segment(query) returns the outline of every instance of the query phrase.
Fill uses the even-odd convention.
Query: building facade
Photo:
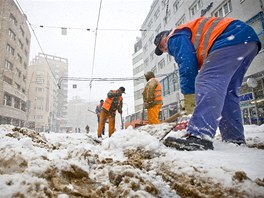
[[[30,42],[31,36],[29,28],[26,22],[26,16],[24,16],[15,3],[11,0],[1,0],[0,5],[0,124],[11,124],[17,126],[24,126],[27,118],[26,113],[26,108],[27,94],[26,92],[27,72],[29,60]]]
[[[209,17],[211,16],[230,17],[239,19],[247,23],[253,27],[258,35],[262,43],[262,49],[252,63],[246,75],[244,84],[241,90],[241,97],[246,93],[252,93],[253,97],[242,104],[242,111],[244,119],[244,123],[263,123],[264,95],[264,88],[263,84],[264,76],[264,69],[263,65],[264,55],[264,21],[263,8],[264,0],[221,0],[217,1],[207,0],[191,0],[187,1],[181,0],[175,0],[171,1],[165,0],[154,0],[147,16],[141,27],[142,31],[142,39],[143,53],[144,71],[153,71],[156,75],[161,76],[159,79],[162,85],[164,102],[161,114],[161,120],[170,116],[170,115],[179,110],[181,102],[183,98],[179,88],[178,70],[178,66],[172,58],[166,53],[161,56],[157,56],[154,54],[155,46],[153,43],[155,36],[160,32],[164,30],[168,30],[201,16]],[[257,87],[253,88],[248,87],[246,82],[249,77],[253,78],[257,80]],[[160,74],[166,74],[165,77]]]
[[[68,61],[67,59],[55,56],[39,53],[31,62],[29,67],[28,76],[29,81],[27,85],[28,93],[28,127],[32,128],[39,132],[44,131],[49,131],[60,132],[65,130],[67,123],[67,108],[68,88],[67,81],[60,81],[61,77],[68,77]]]
[[[95,112],[96,107],[99,103],[88,102],[81,98],[77,96],[70,100],[69,99],[68,108],[68,115],[69,113],[68,120],[68,129],[67,127],[68,132],[86,132],[85,128],[88,124],[90,131],[97,131],[97,124],[98,126],[97,119],[97,115]]]
[[[142,42],[141,38],[137,38],[137,42],[134,45],[134,52],[132,56],[133,72],[133,77],[135,77],[135,79],[133,83],[134,89],[134,105],[135,103],[134,110],[136,112],[142,110],[143,106],[143,96],[142,94],[144,90],[144,84],[145,80],[144,75],[144,67],[143,56],[142,52],[143,52],[142,46]]]

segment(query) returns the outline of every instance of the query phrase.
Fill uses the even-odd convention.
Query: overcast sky
[[[100,4],[100,0],[17,0],[22,8],[33,28],[42,48],[44,53],[69,59],[69,77],[80,77],[91,78],[93,69],[93,77],[111,78],[128,77],[132,77],[132,56],[137,36],[141,36],[141,31],[122,31],[124,30],[139,30],[149,12],[152,0],[102,0],[97,36],[95,58],[93,59],[95,43],[95,31],[97,23]],[[118,82],[93,82],[91,92],[90,91],[89,82],[79,82],[69,81],[69,99],[77,95],[91,102],[98,101],[106,98],[107,92],[111,89],[117,89],[121,86],[126,87],[126,93],[124,96],[124,103],[127,103],[129,113],[132,113],[133,107],[133,86],[132,81]],[[31,43],[30,60],[32,60],[41,50],[33,33],[31,36]],[[61,35],[61,27],[68,28],[67,35]],[[99,30],[101,29],[121,29],[121,31]],[[72,88],[72,84],[77,84],[77,89]],[[89,27],[92,31],[86,31]],[[42,29],[40,25],[44,26]]]

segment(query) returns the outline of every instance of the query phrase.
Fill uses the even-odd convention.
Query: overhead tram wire
[[[61,82],[65,80],[70,81],[102,81],[100,82],[109,81],[126,81],[146,79],[144,78],[146,77],[142,76],[140,77],[131,77],[115,78],[92,78],[76,77],[61,77],[58,81],[58,85],[56,86],[60,87],[61,86]],[[166,76],[168,76],[176,72],[174,70],[174,72],[162,74],[154,75],[157,77],[155,78]]]
[[[28,22],[29,25],[31,29],[38,44],[42,53],[43,53],[45,60],[46,61],[48,66],[55,81],[56,81],[56,78],[53,72],[52,71],[51,67],[46,57],[42,47],[36,34],[32,26],[32,25],[26,16],[26,15],[23,10],[18,1],[19,0],[15,0],[19,8],[25,17],[27,22]]]
[[[99,29],[101,28],[94,29],[90,28],[76,27],[68,27],[54,26],[44,25],[40,25],[32,24],[35,28],[38,27],[43,28],[47,28],[58,29],[65,28],[71,30],[79,30],[95,32],[96,31],[129,31],[127,32],[132,31],[130,32],[135,31],[142,31],[140,32],[147,31],[155,31],[155,30],[139,29],[130,29],[114,28],[103,28]]]
[[[96,48],[97,36],[97,31],[99,24],[100,14],[101,12],[102,0],[100,0],[99,10],[98,14],[97,23],[95,31],[95,40],[94,45],[93,58],[92,65],[91,80],[93,77],[93,76],[95,61]],[[92,80],[90,82],[90,87],[89,98],[88,102],[90,102],[91,93],[92,85]]]

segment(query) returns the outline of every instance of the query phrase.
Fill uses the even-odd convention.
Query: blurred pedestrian
[[[88,132],[89,134],[90,128],[87,124],[85,128],[87,134]]]
[[[95,111],[97,115],[97,118],[98,124],[99,126],[100,118],[100,112],[101,112],[104,101],[103,99],[99,101],[101,102],[96,106],[96,110]],[[102,135],[104,135],[105,127],[103,127],[102,131]]]
[[[122,94],[125,93],[125,88],[123,87],[118,88],[120,89],[114,90],[110,90],[107,95],[107,97],[103,104],[102,109],[100,113],[100,119],[97,132],[98,138],[101,138],[102,134],[102,129],[104,128],[106,120],[108,119],[109,129],[109,138],[114,133],[115,129],[115,121],[116,111],[117,111],[121,114],[122,114],[122,110],[123,102]]]

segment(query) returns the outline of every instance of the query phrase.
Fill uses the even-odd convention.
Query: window
[[[176,27],[181,25],[185,23],[186,19],[184,14],[176,23],[176,25],[175,23]]]
[[[162,9],[164,9],[166,7],[169,0],[162,0],[161,5],[162,5]]]
[[[165,67],[165,60],[163,58],[158,64],[158,69],[160,70]]]
[[[37,92],[44,92],[44,88],[40,87],[37,87],[35,88]]]
[[[13,64],[7,60],[5,60],[5,69],[7,69],[13,71]]]
[[[15,25],[17,25],[17,21],[13,14],[10,14],[9,20],[11,20],[9,21]]]
[[[21,49],[23,49],[23,45],[21,41],[19,39],[18,44]]]
[[[15,83],[16,89],[20,90],[20,86],[21,87],[18,83]]]
[[[14,99],[14,108],[19,109],[20,109],[20,99],[16,97]]]
[[[154,55],[154,49],[150,54],[150,61],[152,61],[153,60],[155,56]]]
[[[144,65],[147,66],[148,66],[149,62],[149,58],[148,58],[144,60]]]
[[[153,22],[153,20],[151,19],[148,24],[148,29],[150,30],[152,26]]]
[[[262,51],[264,48],[264,14],[263,12],[259,12],[259,13],[250,19],[246,22],[248,24],[254,29],[258,36],[262,44]]]
[[[229,0],[228,1],[221,5],[217,10],[213,12],[213,16],[218,17],[224,17],[228,15],[228,12],[229,14],[232,10],[231,1]]]
[[[159,6],[158,8],[154,14],[154,20],[157,20],[160,14],[160,11]]]
[[[10,38],[14,40],[15,40],[16,35],[15,34],[10,28],[8,33]]]
[[[162,88],[163,96],[167,95],[168,93],[169,95],[169,88],[168,77],[167,77],[163,79],[162,82],[163,87]]]
[[[159,24],[155,31],[156,35],[157,34],[160,32],[161,28],[161,24]]]
[[[172,60],[172,56],[171,56],[168,54],[166,55],[167,59],[167,63],[170,63]]]
[[[178,79],[177,74],[173,73],[171,73],[171,74],[164,78],[161,82],[161,83],[163,87],[163,96],[165,96],[175,91],[176,91],[176,86],[178,82]]]
[[[3,77],[3,81],[11,85],[12,85],[12,81],[13,83],[12,79],[4,75]]]
[[[147,44],[148,43],[146,43],[143,48],[144,53],[146,50],[147,52],[147,46],[148,48]]]
[[[142,64],[137,67],[133,69],[133,75],[135,75],[144,70],[144,65]]]
[[[44,84],[44,79],[38,78],[36,78],[36,84]]]
[[[202,0],[198,0],[189,8],[190,14],[190,16],[193,17],[202,7]]]
[[[17,57],[20,63],[22,63],[22,56],[21,58],[20,54],[17,53]]]
[[[21,101],[21,110],[25,112],[26,112],[26,102],[25,101]]]
[[[154,36],[153,33],[149,39],[149,45],[150,47],[153,43],[154,39]]]
[[[4,101],[3,105],[7,106],[11,106],[12,104],[12,96],[10,94],[6,93],[4,95],[4,99],[3,103]]]
[[[11,47],[11,45],[7,44],[6,49],[6,51],[12,55],[14,55],[14,49],[15,48]]]
[[[17,68],[16,67],[16,72],[18,77],[21,77],[21,73],[23,73]]]
[[[20,27],[19,31],[22,35],[24,38],[24,34],[25,34],[23,29],[21,28],[23,27]]]
[[[150,70],[155,74],[157,74],[157,67],[155,66]]]
[[[176,13],[182,4],[183,2],[183,0],[176,0],[174,4],[173,3],[173,7],[174,13]]]
[[[171,17],[171,12],[169,9],[168,11],[163,19],[164,25],[165,26],[169,21]]]

